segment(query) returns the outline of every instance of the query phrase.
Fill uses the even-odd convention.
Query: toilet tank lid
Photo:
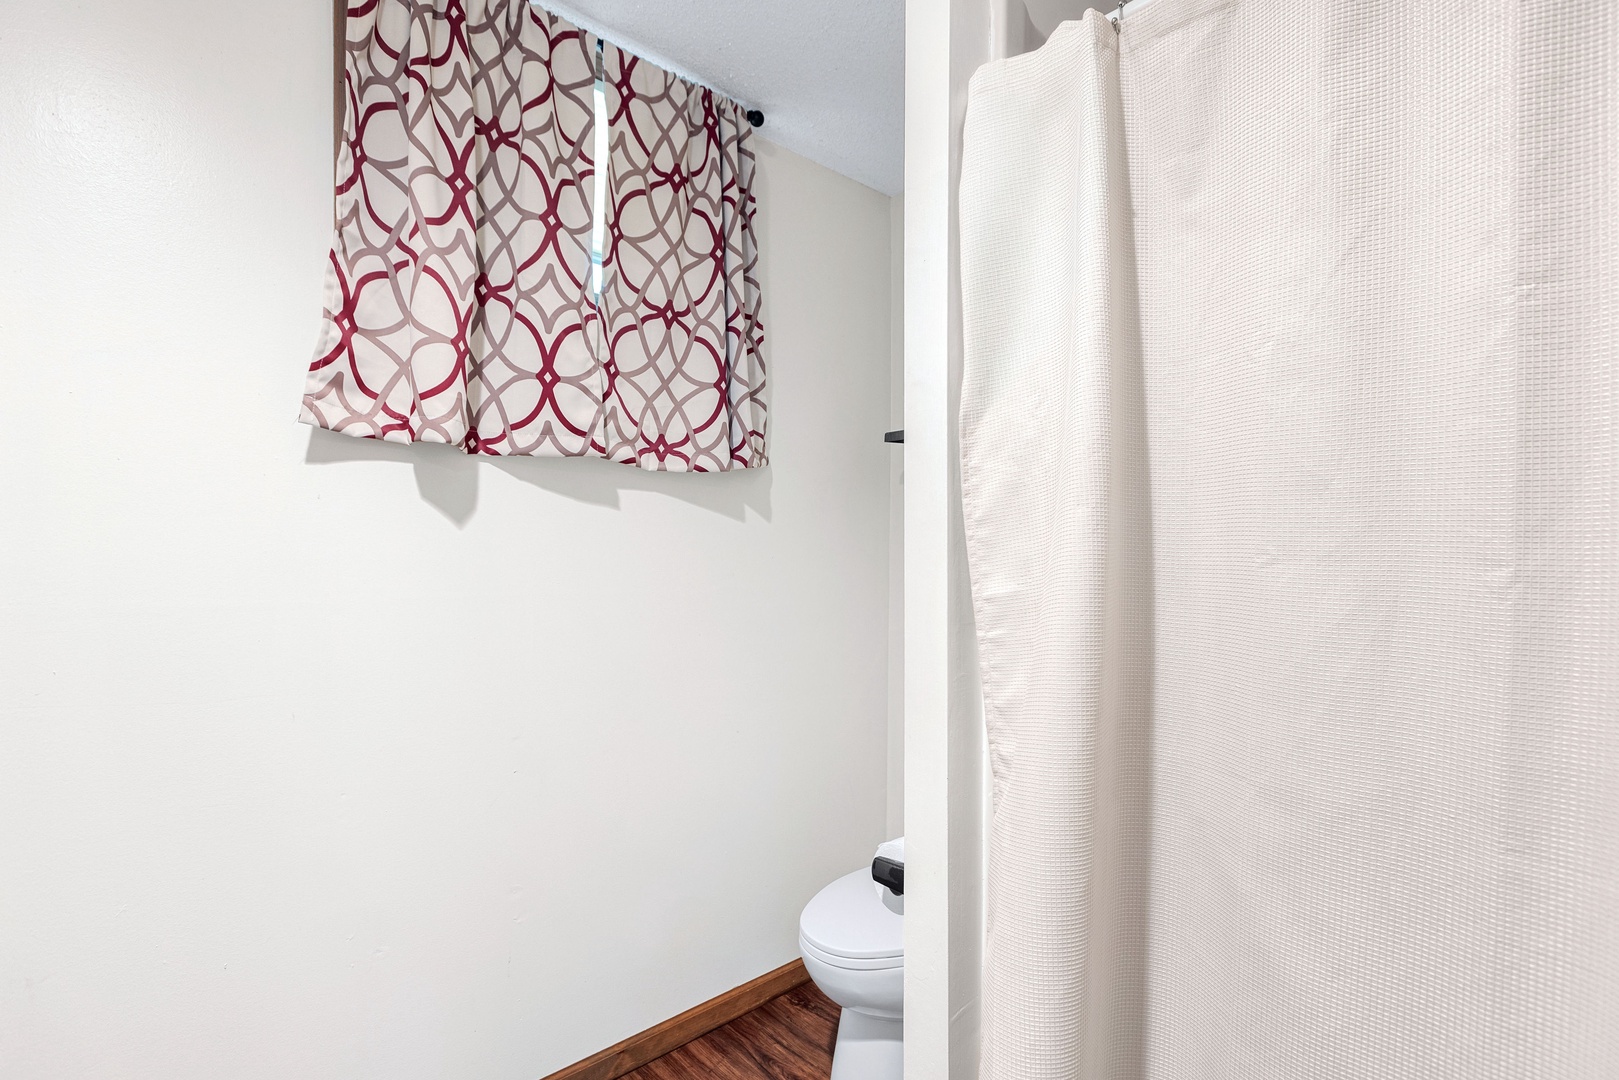
[[[822,890],[805,906],[800,921],[800,934],[810,945],[827,954],[854,959],[873,959],[903,956],[903,918],[883,904],[868,867],[836,879]]]

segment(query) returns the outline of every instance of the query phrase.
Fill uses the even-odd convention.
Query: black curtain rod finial
[[[745,113],[746,118],[753,127],[757,128],[763,126],[765,119],[764,114],[761,110],[755,109],[748,109]]]

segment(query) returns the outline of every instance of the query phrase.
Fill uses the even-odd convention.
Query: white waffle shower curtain
[[[1616,1077],[1619,1069],[1619,6],[1606,0],[1154,0],[1115,29],[1097,14],[1064,26],[1040,51],[985,67],[970,88],[960,206],[965,358],[961,429],[963,499],[993,775],[982,1080],[1129,1078]]]

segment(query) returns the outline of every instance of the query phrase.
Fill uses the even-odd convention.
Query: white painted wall
[[[905,263],[904,270],[906,461],[905,470],[905,812],[907,847],[906,1073],[908,1080],[970,1080],[977,1076],[979,1000],[983,926],[984,733],[960,501],[957,425],[961,379],[961,337],[956,205],[968,80],[994,48],[998,0],[907,0]]]
[[[890,445],[889,588],[889,765],[887,781],[887,832],[892,836],[904,835],[904,461],[904,445]],[[890,223],[891,281],[891,327],[890,430],[904,428],[904,195],[891,199]]]
[[[315,331],[330,202],[329,0],[0,3],[0,720],[0,1075],[10,1080],[84,1077],[531,1080],[792,958],[798,908],[820,885],[866,860],[885,828],[890,453],[890,200],[766,143],[758,144],[773,404],[771,470],[719,477],[657,476],[599,462],[474,462],[442,448],[396,448],[312,433],[292,422]]]

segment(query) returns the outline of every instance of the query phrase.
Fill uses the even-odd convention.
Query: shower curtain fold
[[[1150,592],[1141,391],[1115,35],[1110,23],[1095,14],[1063,26],[1040,52],[981,71],[972,84],[961,190],[965,355],[961,418],[962,492],[992,780],[982,1054],[985,1076],[1041,1080],[1118,1071],[1138,1054],[1147,778],[1145,774]]]
[[[981,1078],[1610,1077],[1619,1071],[1619,438],[1619,5],[1499,0],[1378,7],[1338,0],[1155,0],[1114,28],[1095,14],[1060,29],[1040,51],[986,66],[971,83],[961,180],[962,492],[992,770]]]

